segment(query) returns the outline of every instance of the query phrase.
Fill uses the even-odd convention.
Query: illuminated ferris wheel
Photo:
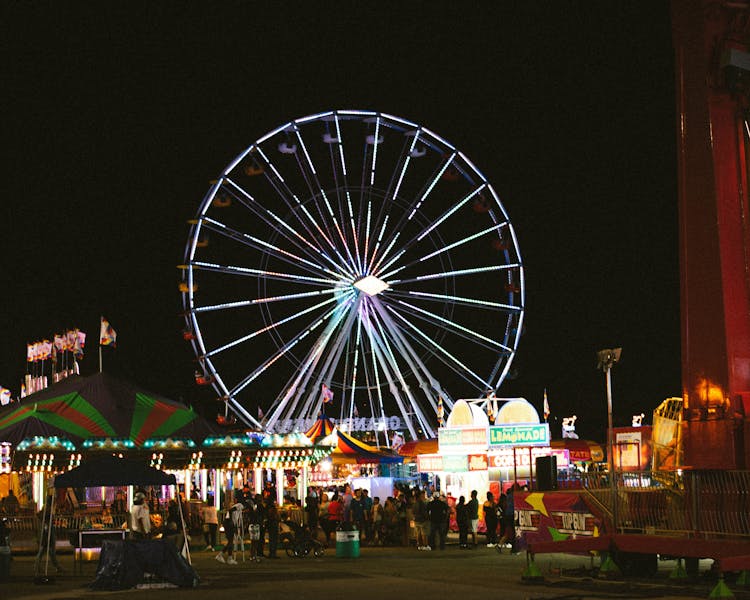
[[[508,372],[518,346],[524,315],[524,272],[513,227],[494,189],[473,163],[450,143],[416,123],[379,112],[338,109],[297,119],[265,134],[233,160],[210,187],[194,219],[185,251],[181,288],[187,328],[200,366],[199,374],[246,424],[271,430],[287,420],[314,417],[324,408],[329,417],[346,418],[374,417],[381,431],[395,414],[411,437],[435,436],[439,407],[451,408],[454,398],[478,397],[498,388]]]

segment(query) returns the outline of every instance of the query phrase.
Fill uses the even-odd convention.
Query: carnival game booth
[[[145,575],[183,587],[194,587],[199,579],[190,564],[190,554],[186,543],[183,549],[184,557],[173,543],[163,539],[129,541],[126,529],[112,527],[112,529],[81,529],[71,534],[75,537],[74,556],[79,571],[86,550],[100,549],[99,565],[93,587],[99,589],[124,589],[133,587],[144,580]],[[137,461],[110,456],[89,461],[85,464],[55,477],[54,486],[57,491],[73,488],[137,486],[145,489],[157,486],[176,486],[176,480],[174,476]],[[178,501],[183,539],[187,538],[185,523],[182,513],[182,505]],[[53,524],[55,517],[55,502],[51,502],[48,517]],[[45,562],[45,576],[47,567]]]

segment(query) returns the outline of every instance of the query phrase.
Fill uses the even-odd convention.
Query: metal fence
[[[616,530],[623,533],[649,533],[670,535],[685,534],[702,537],[735,536],[743,537],[750,536],[750,471],[642,471],[642,472],[617,472],[614,491],[606,475],[584,477],[584,488],[595,503],[601,508],[614,524]]]

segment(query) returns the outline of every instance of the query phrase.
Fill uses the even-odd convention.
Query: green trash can
[[[336,557],[343,558],[355,558],[360,556],[360,548],[359,531],[355,530],[350,531],[336,531]]]

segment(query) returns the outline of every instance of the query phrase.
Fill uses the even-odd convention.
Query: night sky
[[[673,56],[668,2],[483,3],[480,10],[459,9],[448,3],[316,3],[304,13],[283,3],[107,3],[98,7],[65,3],[13,3],[0,9],[4,43],[2,225],[0,320],[7,337],[0,347],[0,383],[17,395],[26,369],[26,344],[75,326],[89,334],[82,373],[98,371],[97,343],[100,314],[108,318],[118,334],[116,350],[104,349],[104,368],[215,416],[214,393],[194,385],[194,355],[182,338],[181,300],[177,285],[189,225],[209,184],[240,151],[274,128],[293,119],[328,109],[355,108],[387,112],[424,125],[461,149],[492,182],[513,222],[526,270],[526,325],[513,371],[498,395],[526,397],[540,409],[546,387],[554,419],[577,413],[579,435],[603,441],[606,418],[604,375],[596,369],[596,350],[622,346],[622,360],[612,371],[615,425],[628,425],[632,413],[649,413],[666,397],[680,394],[679,292]]]

